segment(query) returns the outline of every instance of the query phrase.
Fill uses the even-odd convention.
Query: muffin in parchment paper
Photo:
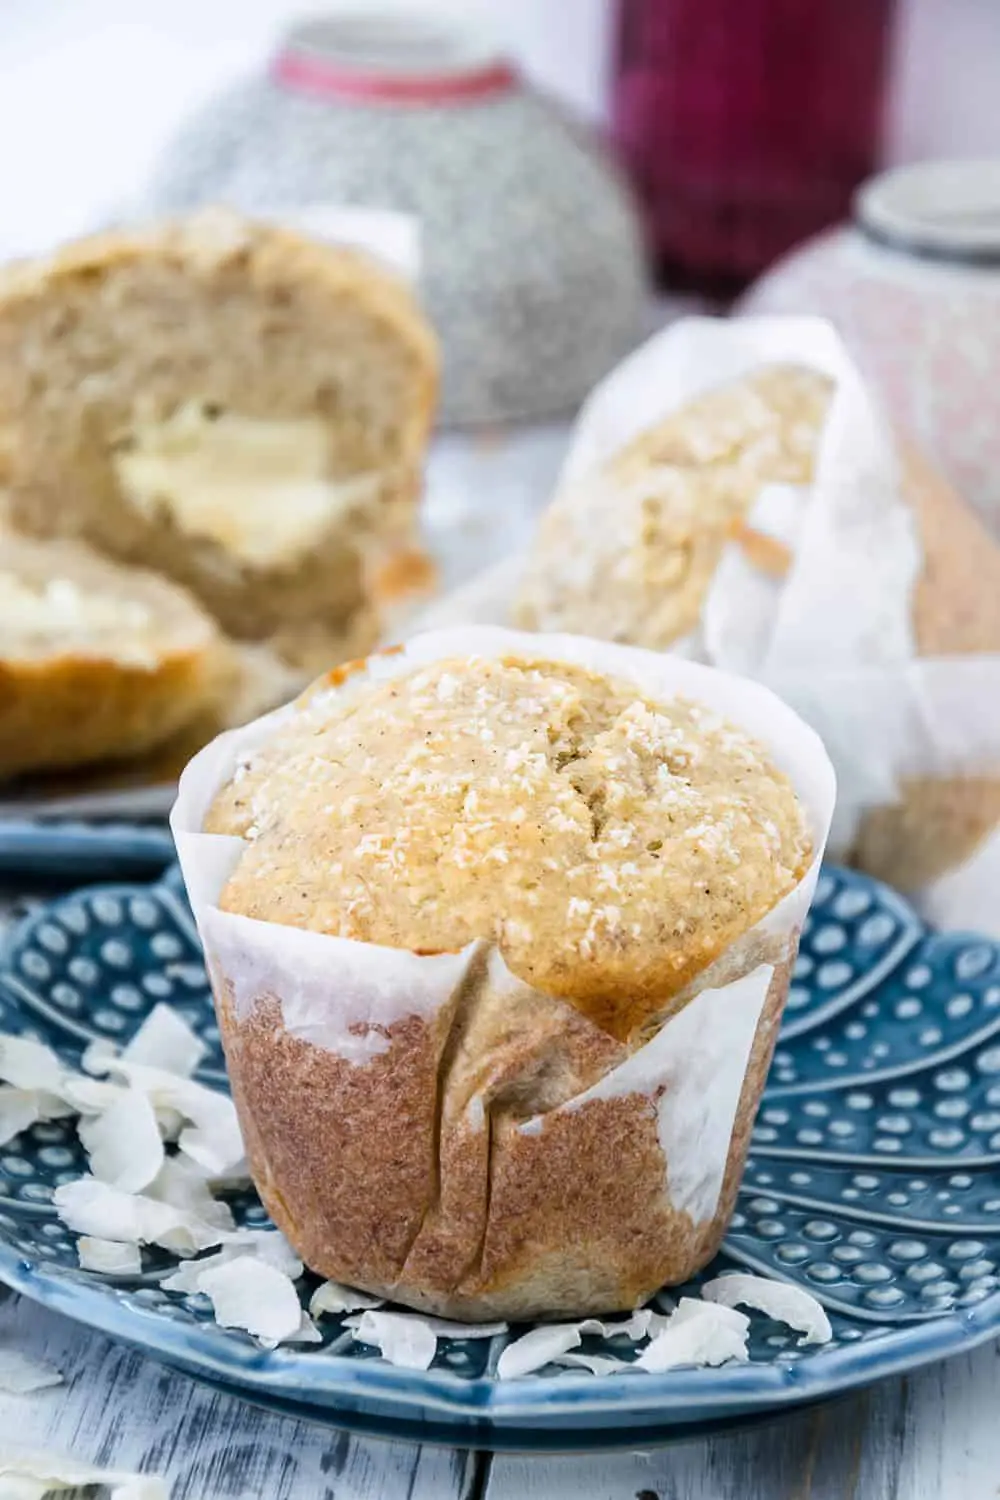
[[[831,846],[835,855],[921,898],[930,916],[946,925],[997,927],[993,895],[1000,855],[1000,677],[988,664],[1000,660],[1000,547],[972,510],[902,435],[892,432],[831,328],[815,319],[690,320],[654,338],[598,388],[581,418],[566,472],[510,590],[512,623],[533,630],[570,630],[685,655],[757,677],[785,696],[822,734],[837,767],[842,792]]]
[[[833,775],[816,737],[766,690],[668,657],[579,639],[485,630],[419,637],[403,650],[337,673],[297,705],[211,746],[186,770],[172,823],[210,965],[231,1077],[256,1182],[268,1209],[314,1270],[417,1307],[467,1319],[577,1314],[634,1306],[662,1284],[685,1279],[715,1252],[733,1201],[831,811]]]

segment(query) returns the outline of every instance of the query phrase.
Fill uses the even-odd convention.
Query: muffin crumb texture
[[[388,681],[356,675],[309,698],[295,718],[238,770],[210,808],[205,831],[242,836],[246,844],[221,898],[222,908],[251,917],[419,953],[460,950],[477,939],[496,944],[511,974],[542,992],[568,1000],[605,1029],[623,1038],[648,1019],[794,887],[810,860],[810,839],[795,791],[760,743],[704,706],[680,699],[656,702],[625,681],[563,663],[512,658],[443,660]]]
[[[714,388],[644,431],[586,476],[562,487],[543,516],[514,607],[515,621],[525,629],[574,631],[662,650],[696,630],[710,584],[726,545],[734,540],[767,572],[780,575],[790,560],[779,544],[755,534],[744,522],[764,484],[803,486],[811,482],[823,426],[832,394],[832,383],[818,371],[791,365],[768,365],[742,379]]]

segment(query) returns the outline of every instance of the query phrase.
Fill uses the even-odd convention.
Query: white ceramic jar
[[[895,421],[930,454],[959,490],[1000,534],[1000,160],[929,163],[895,170],[869,181],[856,196],[854,224],[821,235],[783,259],[748,291],[737,310],[748,313],[819,313],[833,320],[863,370],[881,392]]]

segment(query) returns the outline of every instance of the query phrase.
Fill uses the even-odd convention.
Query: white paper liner
[[[577,1109],[591,1100],[640,1093],[656,1099],[658,1137],[667,1167],[667,1190],[674,1209],[687,1212],[695,1224],[711,1218],[719,1200],[732,1132],[748,1059],[775,967],[764,963],[731,984],[702,990],[646,1045],[562,1109]],[[536,1128],[536,1122],[528,1122],[522,1129]]]
[[[265,993],[280,1001],[286,1026],[295,1034],[360,1066],[384,1049],[386,1028],[415,1014],[428,1021],[453,993],[472,952],[424,958],[405,951],[333,937],[221,912],[216,904],[242,841],[199,831],[214,795],[249,751],[287,720],[287,710],[224,736],[195,757],[182,776],[171,823],[210,969],[228,980],[238,1010]],[[813,891],[833,808],[835,777],[818,737],[767,689],[674,657],[569,635],[542,636],[476,626],[457,632],[432,632],[412,639],[399,654],[372,657],[366,669],[373,679],[393,678],[449,656],[496,658],[513,654],[565,662],[622,677],[656,699],[682,695],[713,708],[767,745],[776,764],[788,774],[807,812],[815,853],[805,878],[738,945],[748,953],[765,938],[781,947],[802,924]],[[773,969],[760,961],[728,978],[724,963],[709,970],[705,989],[623,1064],[562,1110],[578,1108],[590,1098],[629,1093],[658,1097],[659,1137],[669,1160],[669,1192],[697,1219],[710,1218],[717,1204],[737,1105],[755,1032]],[[521,1128],[544,1130],[543,1116]]]
[[[923,562],[913,517],[901,491],[897,459],[888,425],[832,327],[820,318],[762,317],[731,320],[696,318],[676,322],[638,349],[595,389],[580,413],[560,482],[577,482],[636,435],[695,398],[764,364],[789,362],[822,370],[837,383],[817,455],[816,476],[797,518],[771,486],[764,488],[748,518],[750,525],[788,544],[793,562],[784,580],[763,575],[735,542],[727,548],[708,592],[697,641],[683,643],[684,652],[766,682],[819,731],[837,768],[840,798],[829,844],[835,857],[849,848],[864,811],[898,801],[902,779],[1000,774],[1000,653],[918,660],[912,633],[911,596]],[[919,891],[918,903],[929,918],[942,926],[974,927],[1000,937],[1000,901],[992,896],[1000,855],[999,833],[965,864]],[[458,627],[465,620],[508,623],[524,559],[507,558],[425,612],[419,623]]]

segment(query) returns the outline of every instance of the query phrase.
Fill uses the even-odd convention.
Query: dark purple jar
[[[874,168],[878,161],[895,0],[620,0],[612,104],[614,135],[645,208],[653,256],[663,279],[711,290],[740,287],[794,244],[847,215],[853,190]]]

